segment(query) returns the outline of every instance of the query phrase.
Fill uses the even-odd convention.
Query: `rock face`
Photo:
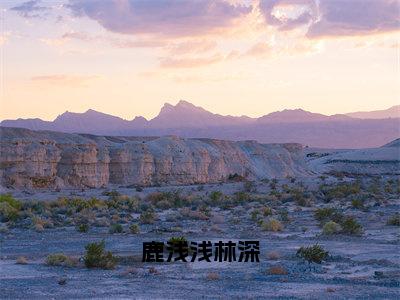
[[[260,144],[254,141],[233,142],[221,140],[180,138],[175,136],[159,137],[121,137],[99,136],[84,134],[73,134],[45,131],[35,131],[19,128],[0,128],[1,139],[0,150],[0,171],[2,185],[17,188],[42,188],[91,187],[95,188],[114,184],[143,186],[206,183],[225,181],[230,175],[237,174],[249,179],[256,179],[304,175],[308,175],[304,162],[301,144]]]
[[[307,153],[307,161],[309,169],[317,173],[323,173],[338,172],[356,175],[400,175],[400,139],[397,139],[379,148],[374,148],[350,150],[337,150],[331,151],[322,149],[316,152]]]

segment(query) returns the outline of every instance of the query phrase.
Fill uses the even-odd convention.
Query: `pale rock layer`
[[[0,168],[1,182],[3,186],[18,188],[50,188],[89,187],[97,188],[115,184],[120,185],[150,186],[155,185],[173,185],[224,182],[230,175],[237,174],[250,180],[268,178],[282,178],[288,176],[305,176],[309,174],[305,165],[302,146],[294,143],[286,144],[261,144],[254,141],[243,141],[237,142],[209,139],[190,139],[173,136],[157,137],[114,137],[83,134],[74,134],[46,131],[35,131],[19,128],[4,128],[0,129],[1,140],[0,149]]]

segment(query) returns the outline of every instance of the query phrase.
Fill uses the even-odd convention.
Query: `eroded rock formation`
[[[173,136],[161,137],[119,137],[97,136],[85,134],[73,134],[45,131],[35,131],[19,128],[0,128],[1,139],[0,150],[0,163],[1,181],[3,186],[19,188],[88,187],[100,187],[112,184],[144,186],[207,183],[225,181],[230,175],[237,174],[249,179],[256,179],[303,175],[307,174],[303,159],[301,144],[260,144],[254,141],[235,142],[209,139],[190,139]]]

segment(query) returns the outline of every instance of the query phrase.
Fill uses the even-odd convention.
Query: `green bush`
[[[234,202],[238,204],[240,204],[250,200],[250,195],[248,193],[244,192],[237,192],[235,193],[234,194]]]
[[[210,196],[211,204],[216,205],[221,204],[219,203],[223,200],[223,196],[224,196],[222,192],[218,191],[215,191],[211,192]]]
[[[314,262],[320,264],[325,260],[327,259],[329,255],[328,251],[325,251],[322,246],[318,245],[320,244],[314,244],[316,245],[304,247],[305,246],[303,246],[298,249],[296,255],[297,256],[309,262],[310,263]]]
[[[173,245],[179,243],[186,242],[187,244],[188,240],[183,236],[178,236],[180,237],[173,236],[175,237],[171,237],[168,241],[169,244]]]
[[[6,203],[10,206],[18,211],[19,210],[22,208],[22,203],[19,201],[13,198],[11,194],[1,194],[0,197],[0,203]]]
[[[343,214],[340,212],[335,208],[319,208],[315,210],[314,215],[315,219],[319,221],[321,224],[322,225],[326,223],[326,222],[333,221],[337,223],[339,223],[341,222],[343,218]]]
[[[138,224],[131,224],[129,228],[131,233],[133,234],[137,234],[140,233],[140,228]]]
[[[362,200],[363,199],[355,198],[357,199],[353,199],[351,203],[353,208],[360,209],[364,208],[364,204]]]
[[[178,208],[184,206],[187,201],[187,199],[186,199],[179,194],[179,192],[157,192],[149,194],[146,198],[146,200],[156,207],[161,209]]]
[[[15,221],[19,218],[19,211],[6,202],[0,202],[0,218],[2,222]]]
[[[109,232],[110,234],[121,233],[123,232],[123,228],[122,225],[117,223],[118,224],[112,224],[109,229]]]
[[[89,230],[89,225],[85,223],[81,224],[77,226],[77,231],[83,233],[87,233]]]
[[[355,195],[360,193],[361,189],[360,183],[359,182],[356,182],[352,183],[343,183],[332,187],[330,186],[322,186],[322,190],[325,195],[326,199],[329,201],[333,199],[339,199],[344,198],[350,195]]]
[[[278,215],[279,213],[279,217],[282,222],[289,222],[290,220],[288,211],[285,209],[281,209],[280,211],[279,209]]]
[[[105,242],[104,240],[98,243],[90,243],[85,246],[86,252],[84,257],[85,267],[89,268],[113,269],[117,262],[116,258],[113,256],[111,251],[105,251]]]
[[[326,223],[325,224],[322,231],[324,235],[331,235],[340,233],[342,229],[340,225],[332,221],[330,221]]]
[[[363,233],[363,229],[361,224],[359,224],[355,218],[350,216],[349,217],[345,217],[343,221],[342,221],[340,225],[342,226],[342,233],[350,235],[360,235]]]
[[[400,213],[397,213],[395,214],[388,219],[387,224],[388,225],[396,226],[400,226]]]
[[[19,201],[13,198],[11,194],[1,194],[0,197],[0,219],[2,222],[15,221],[19,219],[20,215],[19,213],[22,207],[22,203]]]
[[[141,223],[144,224],[153,224],[155,222],[156,218],[156,216],[154,212],[150,210],[142,212],[139,218]]]

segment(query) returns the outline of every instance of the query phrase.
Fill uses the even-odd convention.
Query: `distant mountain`
[[[347,113],[346,115],[353,118],[370,119],[374,119],[395,118],[400,118],[400,105],[397,105],[384,110],[371,111],[367,112],[359,112]]]
[[[197,128],[221,126],[238,125],[254,122],[256,120],[249,117],[243,116],[244,117],[225,116],[214,114],[200,107],[194,105],[186,101],[182,100],[175,106],[167,103],[163,106],[159,114],[154,119],[150,120],[151,126],[153,128],[180,128],[184,127],[191,128]]]
[[[350,120],[351,118],[345,115],[335,115],[329,116],[317,113],[310,112],[300,109],[289,110],[285,110],[271,113],[267,115],[258,118],[257,122],[262,123],[277,123],[275,122],[284,123],[293,123],[314,122],[328,121],[345,120]]]
[[[336,148],[354,148],[377,147],[400,137],[400,118],[364,119],[351,117],[352,114],[329,116],[297,109],[274,112],[258,118],[227,116],[212,113],[202,108],[185,101],[181,101],[177,104],[173,105],[166,103],[155,118],[148,120],[140,116],[130,120],[95,111],[90,109],[83,113],[66,112],[60,115],[53,121],[45,121],[38,119],[27,119],[5,120],[0,123],[2,127],[20,127],[35,130],[48,130],[72,133],[83,133],[103,135],[148,136],[175,135],[184,137],[203,138],[211,138],[235,140],[247,140],[252,139],[264,143],[273,143],[296,142],[315,147]],[[367,116],[388,115],[381,112],[363,113]]]

